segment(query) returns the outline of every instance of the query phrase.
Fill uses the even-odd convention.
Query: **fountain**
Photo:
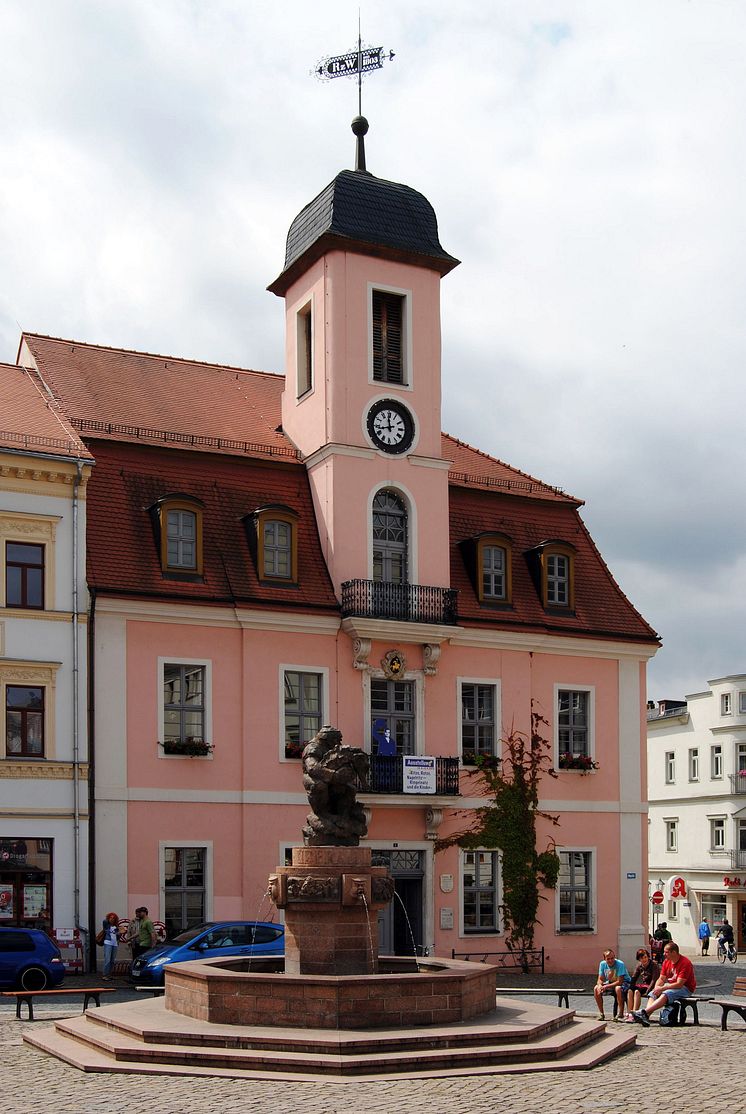
[[[223,959],[177,963],[165,971],[165,998],[106,1006],[23,1035],[26,1042],[86,1071],[211,1074],[256,1078],[307,1079],[309,1073],[340,1079],[385,1076],[589,1068],[635,1043],[634,1033],[607,1033],[603,1023],[577,1019],[573,1011],[504,999],[497,1008],[493,966],[438,958],[378,957],[374,916],[394,895],[394,882],[384,867],[371,866],[371,850],[358,844],[367,831],[364,811],[355,798],[354,784],[367,773],[368,757],[361,749],[343,745],[340,732],[325,726],[303,750],[303,777],[311,808],[304,831],[304,845],[293,848],[291,865],[278,867],[269,880],[268,893],[286,916],[286,957],[282,959]]]
[[[268,891],[275,904],[285,912],[285,971],[256,970],[256,962],[230,960],[181,964],[168,970],[166,978],[166,1008],[215,1023],[266,1025],[268,1015],[284,1026],[341,1029],[401,1025],[426,1025],[465,1020],[495,1008],[494,973],[490,967],[453,961],[390,957],[379,963],[376,934],[371,928],[371,918],[394,897],[394,882],[385,867],[371,866],[371,848],[358,846],[367,829],[364,811],[355,796],[355,782],[367,774],[368,755],[359,748],[343,745],[340,731],[325,725],[303,750],[303,779],[311,810],[303,831],[305,846],[292,848],[292,864],[270,875]]]

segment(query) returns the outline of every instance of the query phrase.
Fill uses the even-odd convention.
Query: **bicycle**
[[[718,939],[717,955],[720,962],[725,963],[726,958],[733,963],[737,962],[738,955],[737,950],[734,944],[729,942],[727,943],[721,939]]]

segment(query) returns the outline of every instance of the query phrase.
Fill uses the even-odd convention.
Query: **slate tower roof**
[[[439,241],[436,215],[432,206],[422,194],[408,186],[378,178],[364,170],[345,171],[339,173],[293,220],[287,237],[284,270],[268,289],[281,297],[297,277],[325,252],[336,247],[345,250],[361,250],[366,253],[429,267],[445,275],[460,262],[444,250]]]

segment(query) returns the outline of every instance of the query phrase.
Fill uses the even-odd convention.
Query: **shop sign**
[[[731,888],[746,886],[746,880],[742,881],[740,877],[736,877],[732,878],[728,876],[724,876],[723,881],[724,888]]]
[[[410,756],[403,756],[403,793],[420,794],[434,794],[436,790],[436,761],[435,757]]]
[[[687,891],[684,879],[680,877],[675,877],[670,880],[670,900],[683,899],[687,898]]]

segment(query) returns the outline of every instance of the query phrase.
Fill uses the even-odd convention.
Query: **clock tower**
[[[448,506],[448,463],[441,456],[440,279],[459,263],[440,246],[435,213],[425,197],[410,187],[380,179],[366,171],[362,145],[368,122],[357,116],[352,127],[358,138],[358,170],[342,172],[296,216],[288,232],[284,270],[268,288],[286,303],[286,381],[282,404],[283,430],[300,450],[308,470],[325,558],[338,594],[345,582],[359,579],[413,585],[449,585]]]

